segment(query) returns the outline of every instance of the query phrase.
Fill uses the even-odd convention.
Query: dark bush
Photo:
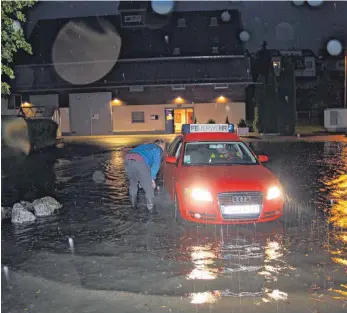
[[[247,125],[244,119],[241,119],[238,124],[237,126],[241,128],[246,127],[247,127]]]
[[[31,150],[35,150],[50,146],[56,145],[56,136],[58,127],[57,123],[51,120],[47,119],[27,119],[26,122],[28,126],[29,135]]]

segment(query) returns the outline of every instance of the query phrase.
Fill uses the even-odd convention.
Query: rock
[[[11,218],[12,223],[19,224],[21,223],[32,222],[36,220],[36,216],[30,212],[25,209],[21,204],[17,203],[15,204],[14,205],[12,211],[12,220]]]
[[[27,210],[33,213],[34,212],[34,208],[33,204],[27,201],[21,201],[20,204]]]
[[[1,219],[11,219],[12,209],[13,208],[5,207],[1,207]]]
[[[51,197],[46,197],[33,201],[34,211],[36,216],[39,217],[48,216],[52,215],[55,211],[62,207],[62,205],[57,201]]]

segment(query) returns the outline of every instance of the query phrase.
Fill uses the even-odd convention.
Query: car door
[[[178,143],[177,148],[174,155],[175,156],[177,160],[176,164],[173,164],[171,176],[171,185],[172,185],[170,190],[173,190],[176,185],[176,180],[178,176],[178,172],[180,169],[178,166],[182,149],[183,143],[181,139]]]
[[[165,188],[169,193],[172,189],[172,177],[174,169],[177,166],[174,164],[165,163],[164,166],[163,176],[164,180],[164,186]],[[177,152],[177,150],[181,141],[181,136],[177,136],[174,140],[169,147],[168,151],[167,156],[175,156]]]

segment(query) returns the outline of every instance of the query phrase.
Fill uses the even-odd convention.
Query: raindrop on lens
[[[250,34],[249,32],[244,30],[245,31],[242,31],[239,35],[241,41],[246,42],[250,40]]]
[[[329,41],[327,45],[327,50],[330,55],[335,56],[339,55],[342,51],[342,45],[340,41],[335,39],[333,39]]]
[[[72,238],[70,237],[68,240],[69,246],[72,253],[74,253],[74,243]]]
[[[95,183],[99,184],[104,182],[105,180],[105,176],[103,172],[98,170],[94,172],[92,177]]]

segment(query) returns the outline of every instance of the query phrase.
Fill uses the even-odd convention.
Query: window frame
[[[250,165],[248,166],[260,165],[260,163],[257,157],[251,149],[244,142],[240,141],[209,141],[203,142],[187,142],[184,146],[182,158],[182,166],[231,166],[235,166],[239,165],[241,166],[245,166]],[[227,144],[232,144],[232,143],[243,146],[244,150],[249,152],[250,155],[255,159],[255,163],[238,163],[232,164],[220,163],[222,164],[215,163],[213,164],[205,163],[189,164],[184,162],[184,156],[186,153],[187,146],[190,144],[213,144],[211,143],[216,144],[220,143]],[[236,147],[239,148],[241,147]]]
[[[145,123],[145,112],[143,111],[132,111],[131,114],[131,122],[132,124]],[[142,120],[138,120],[134,119],[134,113],[142,113],[143,117],[143,119]]]

